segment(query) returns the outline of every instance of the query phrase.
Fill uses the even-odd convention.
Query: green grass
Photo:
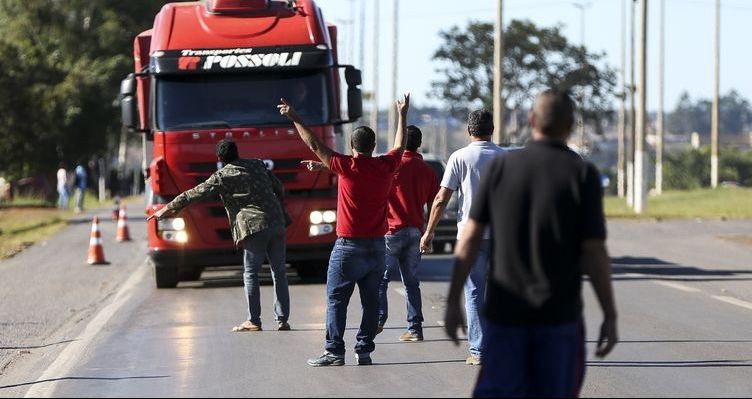
[[[49,203],[43,199],[30,197],[16,197],[11,203],[3,203],[0,207],[0,259],[12,257],[33,244],[49,237],[63,228],[69,219],[75,216],[72,209],[73,203],[73,197],[69,204],[72,208],[68,210],[58,210],[53,203]],[[84,198],[84,209],[111,209],[114,201],[108,200],[100,204],[92,193],[88,193]],[[123,200],[127,203],[143,202],[142,197],[130,197]]]
[[[656,218],[660,219],[703,218],[711,219],[728,218],[752,218],[752,189],[738,188],[720,188],[715,190],[708,189],[688,191],[674,191],[666,192],[662,195],[649,197],[645,213],[641,215],[635,214],[626,204],[625,200],[615,197],[605,197],[605,211],[608,218]]]

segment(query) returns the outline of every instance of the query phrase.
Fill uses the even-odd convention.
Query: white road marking
[[[751,310],[752,310],[752,303],[734,298],[733,297],[721,296],[712,296],[714,299],[731,304],[744,308]]]
[[[125,283],[108,305],[101,309],[87,326],[80,337],[76,341],[69,343],[56,359],[36,381],[48,381],[34,384],[26,393],[25,398],[40,397],[52,397],[58,382],[53,380],[68,377],[70,372],[87,351],[88,347],[109,321],[131,298],[136,287],[142,284],[149,275],[150,271],[148,264],[145,260]]]
[[[692,293],[697,293],[702,292],[701,290],[696,288],[677,283],[665,281],[654,281],[655,284],[661,285],[667,287],[676,289],[682,291]]]

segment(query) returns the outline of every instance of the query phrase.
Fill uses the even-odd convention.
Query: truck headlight
[[[337,220],[337,215],[335,211],[329,210],[324,212],[323,213],[323,222],[328,223],[333,223]]]
[[[309,237],[315,237],[330,234],[334,232],[334,226],[330,224],[319,224],[315,225],[311,225],[309,231]]]
[[[319,211],[314,211],[310,213],[309,218],[310,222],[315,225],[319,224],[323,222],[323,213]]]
[[[162,219],[158,221],[158,229],[161,231],[181,231],[185,230],[186,224],[184,218],[168,218],[166,219]]]

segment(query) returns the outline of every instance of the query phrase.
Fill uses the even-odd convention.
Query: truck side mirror
[[[361,71],[351,66],[347,66],[345,70],[345,78],[348,86],[358,86],[362,84],[362,75]]]
[[[132,131],[138,130],[139,121],[135,93],[136,95],[136,79],[134,74],[129,74],[121,83],[120,94],[121,118],[123,126]]]
[[[363,106],[362,93],[361,89],[356,87],[350,86],[347,91],[348,103],[348,116],[349,120],[354,121],[362,117],[363,113]]]

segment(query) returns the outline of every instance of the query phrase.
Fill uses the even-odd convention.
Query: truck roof
[[[214,1],[207,2],[170,3],[164,6],[155,19],[152,37],[150,52],[172,50],[195,49],[217,49],[286,46],[325,45],[332,48],[328,30],[320,10],[312,0],[298,0],[294,2],[275,0],[267,0],[268,8],[259,12],[223,14],[210,12],[209,5]],[[293,8],[288,7],[290,3],[294,4]]]

